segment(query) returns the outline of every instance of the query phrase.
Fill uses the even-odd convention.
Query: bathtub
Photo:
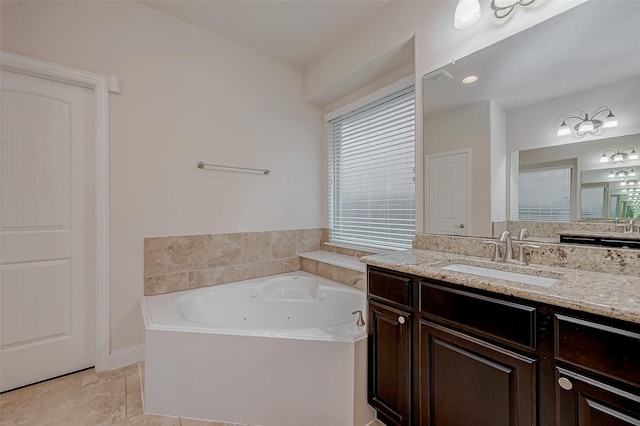
[[[365,297],[363,292],[302,271],[187,291],[141,298],[141,304],[145,327],[145,356],[143,382],[144,412],[149,413],[214,421],[271,426],[364,426],[373,420],[374,412],[366,403],[366,327],[356,326],[356,310],[365,311]]]

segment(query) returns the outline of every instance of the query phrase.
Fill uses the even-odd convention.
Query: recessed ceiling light
[[[465,84],[470,84],[475,82],[478,80],[478,76],[474,75],[470,75],[464,78],[463,78],[462,82]]]

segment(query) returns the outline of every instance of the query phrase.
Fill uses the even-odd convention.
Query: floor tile
[[[79,372],[23,388],[9,392],[0,395],[0,412],[3,418],[6,412],[21,409],[33,401],[45,398],[54,397],[67,397],[79,391],[81,385],[83,372]]]
[[[181,418],[180,420],[182,426],[249,426],[247,425],[239,424],[235,423],[213,422],[198,420]]]
[[[158,416],[144,414],[140,414],[135,416],[127,418],[123,421],[116,423],[118,426],[123,425],[130,425],[161,426],[180,426],[180,419],[172,417]]]
[[[141,390],[140,377],[138,374],[133,374],[125,378],[126,388],[126,416],[127,418],[135,416],[143,413],[142,398]]]
[[[126,415],[125,408],[125,379],[123,378],[79,390],[73,393],[57,394],[47,394],[32,400],[21,406],[2,410],[2,424],[53,425],[106,425],[125,419]]]

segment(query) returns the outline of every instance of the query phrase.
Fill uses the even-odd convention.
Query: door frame
[[[425,194],[423,202],[424,216],[424,232],[429,234],[430,230],[429,199],[430,195],[429,188],[429,175],[428,166],[431,159],[464,153],[467,155],[467,192],[466,201],[467,205],[466,212],[466,220],[467,236],[472,235],[472,227],[470,214],[472,199],[472,148],[459,149],[450,151],[435,153],[425,154],[424,159],[424,194]]]
[[[97,372],[108,370],[109,358],[109,349],[110,273],[109,238],[109,109],[108,101],[109,95],[109,78],[105,76],[3,51],[0,51],[0,69],[83,87],[93,90],[94,100],[94,136],[93,140],[94,150],[94,201],[95,213],[94,217],[95,317],[95,368]]]

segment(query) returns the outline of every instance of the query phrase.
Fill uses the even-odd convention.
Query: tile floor
[[[149,415],[143,414],[139,367],[137,363],[120,369],[98,374],[92,369],[5,393],[0,395],[0,425],[24,425],[89,426],[114,424],[121,425],[195,426],[237,426],[226,423],[209,422],[187,419]]]

